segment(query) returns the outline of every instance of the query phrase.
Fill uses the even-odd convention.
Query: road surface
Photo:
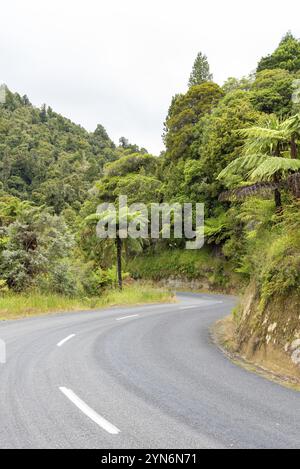
[[[7,343],[7,363],[0,365],[0,448],[142,448],[300,448],[300,394],[277,385],[234,365],[211,342],[209,331],[214,321],[228,314],[234,305],[234,299],[222,296],[181,294],[179,304],[126,308],[57,315],[0,323],[0,338]]]

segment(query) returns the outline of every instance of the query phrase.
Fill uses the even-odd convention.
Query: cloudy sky
[[[236,0],[81,0],[2,0],[0,6],[0,83],[6,83],[11,90],[28,95],[33,104],[40,105],[45,102],[54,109],[90,130],[94,130],[97,123],[102,123],[115,141],[122,136],[158,155],[163,148],[161,137],[164,121],[172,95],[185,90],[194,59],[198,51],[206,52],[216,82],[222,84],[228,76],[242,77],[252,71],[262,55],[266,55],[274,49],[284,34],[289,30],[300,38],[300,0],[254,0],[250,1]]]

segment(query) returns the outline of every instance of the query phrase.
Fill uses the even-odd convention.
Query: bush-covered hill
[[[268,350],[271,343],[293,360],[300,347],[294,347],[300,336],[299,286],[300,272],[299,256],[300,142],[300,41],[288,33],[273,53],[261,60],[255,73],[243,78],[230,78],[221,86],[214,83],[207,59],[202,53],[198,54],[186,93],[174,95],[165,121],[164,138],[166,149],[158,158],[121,137],[119,146],[114,145],[101,125],[91,134],[45,106],[39,109],[31,105],[28,99],[5,89],[6,99],[0,106],[0,293],[38,291],[72,296],[97,297],[116,283],[116,252],[120,271],[122,258],[131,277],[167,281],[170,277],[174,279],[199,280],[207,287],[242,292],[244,287],[251,285],[251,301],[235,316],[237,323],[237,340],[242,350],[254,341],[256,348]],[[103,202],[116,203],[119,195],[127,195],[130,203],[173,202],[205,202],[206,249],[191,253],[185,251],[185,239],[176,238],[172,230],[169,239],[125,239],[120,245],[112,239],[101,240],[96,236],[97,206]]]
[[[39,205],[44,204],[54,209],[55,213],[59,213],[64,209],[69,207],[78,211],[94,181],[102,174],[104,164],[117,158],[115,146],[108,136],[103,126],[98,125],[94,133],[89,133],[81,127],[53,111],[50,107],[44,106],[40,109],[32,106],[26,96],[21,97],[5,88],[5,102],[0,105],[0,176],[2,191],[14,196],[32,201]]]

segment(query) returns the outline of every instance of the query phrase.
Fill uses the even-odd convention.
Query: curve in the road
[[[1,323],[0,336],[7,344],[7,363],[0,366],[0,448],[231,448],[298,448],[300,444],[300,395],[233,365],[211,342],[209,331],[216,320],[229,313],[236,300],[226,296],[181,294],[177,304],[136,307],[58,315]]]

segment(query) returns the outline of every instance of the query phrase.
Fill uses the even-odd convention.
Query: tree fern
[[[240,184],[242,180],[237,177],[239,176],[248,181],[254,181],[255,184],[238,187],[234,190],[225,192],[220,196],[220,200],[229,200],[242,198],[248,195],[255,195],[259,192],[266,193],[274,190],[276,208],[281,211],[281,196],[280,189],[284,186],[292,191],[294,197],[300,197],[300,175],[292,178],[291,174],[300,172],[300,160],[297,159],[298,148],[297,147],[297,139],[300,138],[300,113],[282,122],[275,116],[269,116],[263,127],[256,126],[245,129],[241,129],[237,132],[246,139],[243,149],[244,155],[230,163],[219,175],[217,179]]]
[[[295,115],[286,120],[283,124],[283,128],[286,134],[290,140],[290,150],[291,158],[297,158],[298,154],[298,149],[297,142],[300,138],[300,115],[299,113]]]
[[[242,129],[238,131],[239,135],[245,138],[246,140],[244,147],[245,154],[260,153],[270,153],[271,155],[276,153],[279,157],[278,151],[281,145],[283,150],[284,144],[286,144],[288,139],[286,130],[283,125],[283,123],[275,115],[270,115],[264,123],[263,121],[261,126],[254,126],[250,128]]]
[[[287,182],[288,188],[297,199],[300,199],[300,173],[298,172],[293,174],[292,174],[288,177]]]
[[[230,201],[243,200],[247,197],[252,196],[263,195],[268,196],[276,190],[280,189],[282,185],[280,182],[258,182],[254,184],[244,185],[235,189],[227,191],[222,192],[219,197],[219,201],[223,202],[226,201]]]
[[[296,172],[300,170],[300,160],[289,159],[280,157],[271,157],[262,162],[250,175],[250,180],[259,182],[260,181],[269,181],[273,180],[275,176],[282,178],[286,177],[292,172]]]
[[[254,170],[262,163],[267,159],[271,157],[265,154],[256,153],[258,154],[251,154],[240,157],[232,161],[218,176],[218,180],[225,180],[235,175],[240,175],[242,176]]]
[[[222,212],[218,217],[214,217],[209,219],[206,219],[205,224],[205,236],[208,243],[214,243],[218,244],[225,239],[229,237],[231,232],[229,223],[226,212]]]

